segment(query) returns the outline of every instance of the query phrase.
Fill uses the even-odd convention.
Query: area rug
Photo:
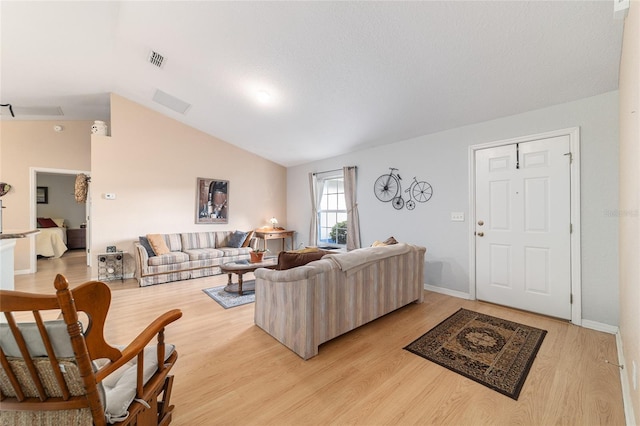
[[[241,296],[236,293],[231,293],[224,291],[225,286],[219,286],[217,287],[203,289],[203,292],[209,296],[226,309],[255,302],[255,295],[254,291],[246,292]]]
[[[463,309],[461,309],[403,349],[413,353],[486,386],[498,392],[517,400],[529,371],[547,332],[543,330]]]

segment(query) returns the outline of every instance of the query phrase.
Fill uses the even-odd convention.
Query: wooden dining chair
[[[168,311],[153,321],[126,347],[113,347],[104,340],[105,322],[111,299],[110,289],[106,284],[97,281],[87,282],[71,290],[65,276],[57,275],[54,282],[56,295],[47,295],[5,290],[0,290],[0,310],[4,315],[0,319],[0,425],[103,425],[110,423],[120,425],[166,425],[170,423],[174,406],[170,405],[173,377],[168,374],[179,356],[174,346],[164,342],[164,327],[183,316],[179,309]],[[61,312],[62,319],[45,320],[42,318],[61,318],[55,311]],[[157,344],[150,344],[157,337]]]

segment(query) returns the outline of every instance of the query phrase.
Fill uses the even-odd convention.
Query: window
[[[320,201],[318,208],[318,241],[319,245],[325,245],[342,246],[346,245],[347,229],[346,231],[347,217],[347,212],[344,191],[344,179],[341,171],[338,175],[327,176],[317,179],[318,188],[322,195]]]

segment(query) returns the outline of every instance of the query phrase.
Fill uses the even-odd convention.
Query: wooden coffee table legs
[[[250,281],[243,283],[243,273],[245,273],[241,271],[237,271],[239,272],[228,273],[228,283],[224,290],[228,292],[234,293],[238,293],[239,295],[243,295],[245,291],[255,291],[255,281]],[[232,280],[232,276],[234,273],[238,275],[238,283],[234,284]],[[243,284],[245,285],[243,289]]]

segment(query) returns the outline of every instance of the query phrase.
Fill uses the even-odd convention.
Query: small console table
[[[282,250],[284,251],[286,248],[286,239],[289,237],[292,251],[294,248],[294,232],[296,231],[291,231],[282,229],[266,228],[263,228],[255,230],[255,234],[256,238],[262,239],[262,248],[265,249],[267,248],[267,240],[274,239],[282,239]]]

